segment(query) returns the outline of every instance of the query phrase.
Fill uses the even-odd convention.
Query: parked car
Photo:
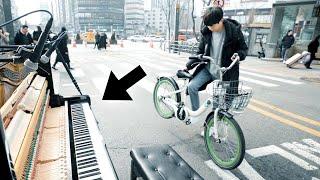
[[[132,35],[134,36],[130,36],[126,39],[129,40],[133,42],[143,41],[144,39],[144,37],[140,35]]]

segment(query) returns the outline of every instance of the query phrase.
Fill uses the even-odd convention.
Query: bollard
[[[123,42],[123,40],[121,40],[120,43],[120,47],[124,48],[122,47],[124,47]]]
[[[153,43],[151,39],[150,42],[150,47],[153,48]]]
[[[72,43],[72,47],[76,48],[77,46],[76,47],[76,42],[73,38]]]

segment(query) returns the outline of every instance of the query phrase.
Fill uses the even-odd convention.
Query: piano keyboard
[[[113,166],[110,159],[102,137],[98,128],[97,123],[92,112],[88,103],[78,103],[72,104],[72,101],[70,105],[70,131],[71,159],[73,167],[73,179],[105,179],[109,180],[114,179],[118,179],[114,171],[113,170]]]

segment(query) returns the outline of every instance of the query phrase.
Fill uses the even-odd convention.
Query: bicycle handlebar
[[[231,58],[233,62],[227,67],[222,67],[221,66],[220,71],[225,72],[231,69],[234,65],[240,61],[240,58],[238,54],[236,52]],[[213,58],[209,56],[205,56],[201,55],[201,57],[200,55],[201,59],[209,60],[210,61],[214,61],[214,60]]]

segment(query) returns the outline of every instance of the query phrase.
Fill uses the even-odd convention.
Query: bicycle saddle
[[[177,74],[176,74],[178,78],[188,79],[192,79],[193,77],[190,73],[184,70],[178,70]]]

